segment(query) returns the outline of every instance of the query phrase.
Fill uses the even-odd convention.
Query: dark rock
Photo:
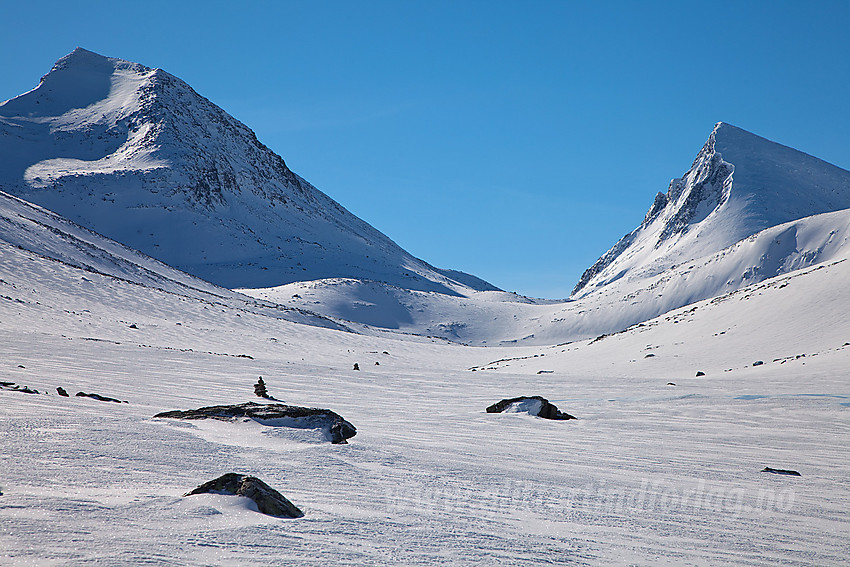
[[[540,402],[540,407],[536,414],[531,414],[542,418],[554,420],[562,420],[577,419],[569,414],[559,411],[557,407],[552,404],[546,399],[540,396],[522,396],[509,399],[504,399],[486,408],[486,413],[500,413],[504,411],[514,404],[520,404],[527,405],[530,410],[535,410],[535,401]]]
[[[81,397],[86,397],[94,399],[100,401],[120,403],[128,403],[128,402],[100,395],[95,393],[91,393],[77,392],[74,396]]]
[[[356,428],[350,423],[334,412],[326,409],[309,408],[279,404],[259,404],[251,402],[240,404],[203,407],[195,410],[182,411],[178,410],[163,412],[155,415],[156,418],[169,418],[193,420],[198,419],[215,419],[225,421],[230,421],[240,418],[246,418],[253,419],[261,423],[268,421],[270,425],[279,425],[288,426],[287,422],[274,424],[274,420],[283,420],[292,419],[297,420],[292,427],[323,429],[329,440],[335,444],[346,443],[346,439],[353,437],[356,433]]]
[[[354,363],[353,370],[358,371],[360,370],[360,368],[358,363]]]
[[[16,391],[18,392],[30,394],[37,394],[41,393],[37,390],[31,389],[28,386],[18,385],[13,382],[4,382],[0,382],[0,390]]]
[[[645,358],[651,358],[657,356],[653,353],[650,353],[645,355]]]
[[[670,386],[676,386],[676,384],[672,382],[668,382],[667,385]]]
[[[138,329],[137,325],[136,324],[132,324],[128,326],[130,327],[128,328],[133,329]]]
[[[764,362],[760,360],[753,362],[752,366],[759,366],[764,364]]]
[[[257,506],[259,512],[272,516],[286,518],[297,518],[305,516],[303,512],[277,491],[256,477],[242,475],[234,473],[229,473],[203,484],[184,495],[184,497],[203,493],[235,495],[250,498]]]
[[[779,469],[774,469],[769,467],[765,467],[761,472],[766,472],[776,474],[788,475],[793,476],[802,476],[799,472],[793,470]]]
[[[57,394],[60,396],[65,397],[69,397],[69,395],[65,389],[60,386],[61,387],[57,387]]]
[[[705,373],[701,371],[699,371],[696,373],[696,377],[706,376],[705,375]]]

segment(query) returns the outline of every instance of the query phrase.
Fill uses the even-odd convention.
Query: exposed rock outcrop
[[[547,419],[556,420],[563,420],[576,419],[576,417],[561,411],[546,399],[540,396],[523,396],[515,398],[504,399],[486,408],[486,413],[528,413],[532,415]]]
[[[350,423],[334,412],[326,409],[300,407],[282,404],[258,404],[251,401],[242,404],[211,406],[185,411],[177,410],[158,413],[153,417],[194,420],[199,419],[215,419],[225,421],[230,421],[240,418],[247,418],[269,425],[322,429],[328,439],[335,444],[341,444],[356,434],[356,428]]]
[[[74,395],[77,397],[86,397],[101,401],[120,403],[128,403],[128,402],[113,398],[100,395],[95,393],[90,393],[78,392]]]
[[[201,485],[184,495],[183,497],[205,493],[234,495],[249,498],[255,503],[259,512],[271,516],[287,518],[297,518],[305,516],[303,512],[277,491],[258,478],[234,473],[228,473],[218,478]]]
[[[15,391],[23,393],[35,394],[39,394],[39,391],[28,387],[27,386],[19,385],[13,382],[0,381],[0,389],[4,390]]]

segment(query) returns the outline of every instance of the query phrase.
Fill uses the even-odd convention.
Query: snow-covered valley
[[[40,390],[41,395],[0,390],[3,450],[0,513],[2,561],[13,564],[155,563],[255,565],[276,564],[541,564],[842,564],[848,552],[850,488],[846,475],[850,402],[845,373],[850,361],[850,319],[833,305],[847,305],[849,292],[831,282],[848,277],[846,260],[774,279],[713,301],[709,300],[607,338],[548,347],[480,348],[388,336],[377,338],[295,323],[248,311],[224,298],[214,303],[91,273],[7,247],[3,249],[2,330],[5,380]],[[292,404],[332,408],[359,430],[347,446],[319,443],[292,431],[250,423],[183,423],[151,418],[160,411],[257,400],[250,387],[262,375],[273,395]],[[261,476],[306,512],[301,520],[279,520],[246,509],[233,496],[180,497],[199,483],[231,471]],[[483,409],[500,398],[541,394],[580,419],[554,423],[522,414],[486,414]],[[57,386],[128,400],[119,404],[55,395]],[[801,478],[760,473],[764,466],[799,470]]]
[[[419,261],[317,192],[296,227],[311,225],[330,208],[332,219],[318,232],[342,252],[319,254],[311,280],[227,290],[102,236],[81,225],[86,208],[67,195],[91,189],[97,217],[120,224],[120,207],[102,198],[123,188],[134,200],[149,171],[112,157],[113,171],[60,171],[54,153],[0,154],[0,345],[0,564],[19,565],[841,565],[850,554],[850,487],[846,461],[850,446],[850,259],[847,172],[721,123],[689,171],[650,210],[646,222],[598,262],[570,300],[540,300],[499,291],[476,278]],[[0,128],[33,136],[37,127],[84,138],[93,118],[136,108],[136,87],[115,78],[69,92],[59,72],[41,90],[0,105]],[[333,410],[357,428],[347,444],[333,444],[310,428],[252,419],[187,421],[152,417],[160,412],[248,402],[272,403],[254,394],[261,375],[274,402]],[[244,496],[183,494],[230,471],[260,477],[305,513],[300,519],[283,519],[260,514]],[[524,413],[485,413],[491,403],[520,396],[542,396],[577,419],[556,422]],[[58,192],[12,179],[28,159],[54,178]],[[223,210],[172,201],[156,215],[205,216],[214,224]],[[162,72],[109,58],[109,74],[163,78]],[[70,206],[79,216],[57,214],[22,199],[40,192],[47,201]],[[377,280],[360,270],[365,251],[381,250]],[[3,111],[33,104],[33,97],[45,97],[42,117]],[[120,96],[130,103],[96,112],[89,101]],[[292,274],[283,255],[273,260],[287,280]],[[104,63],[94,54],[74,52],[95,67]],[[74,395],[92,392],[127,404]],[[69,113],[86,119],[67,131]],[[150,162],[165,179],[179,174]],[[173,158],[161,143],[146,149]],[[151,253],[162,242],[144,237]],[[27,147],[48,147],[33,137]],[[766,162],[772,176],[757,175]]]

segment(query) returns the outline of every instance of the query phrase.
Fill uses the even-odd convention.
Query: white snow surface
[[[97,236],[9,196],[3,213],[22,228],[5,230],[0,241],[0,380],[39,389],[38,395],[0,389],[0,565],[146,564],[221,565],[842,565],[850,552],[850,489],[846,457],[850,448],[850,311],[848,247],[827,245],[821,262],[671,312],[621,333],[557,346],[471,347],[397,333],[360,334],[288,321],[267,304],[198,284],[122,247],[97,240]],[[347,445],[332,445],[301,430],[249,422],[185,422],[151,417],[160,411],[257,400],[251,386],[261,374],[271,394],[287,403],[332,409],[359,430]],[[287,521],[258,514],[240,498],[212,495],[182,497],[189,490],[228,471],[259,476],[305,512],[305,518]],[[541,395],[579,419],[560,422],[484,412],[492,402],[522,395]],[[79,390],[129,401],[123,405],[73,396]],[[762,473],[763,467],[799,470],[800,478]],[[805,230],[832,225],[829,215],[810,219]],[[58,397],[55,387],[63,386],[73,397]]]
[[[477,289],[496,289],[488,283],[462,272],[437,269],[411,255],[290,170],[282,158],[260,143],[250,129],[167,72],[78,48],[57,62],[36,88],[0,105],[0,189],[45,207],[69,219],[189,273],[225,287],[262,287],[330,277],[347,277],[382,281],[408,288],[456,294]]]

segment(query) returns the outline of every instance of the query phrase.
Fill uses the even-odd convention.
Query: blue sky
[[[167,70],[252,128],[295,171],[415,255],[435,265],[470,272],[508,290],[543,297],[566,297],[583,271],[620,238],[639,224],[657,191],[666,191],[670,179],[685,172],[717,121],[725,121],[850,170],[850,2],[507,2],[289,1],[232,3],[189,1],[5,3],[0,48],[0,101],[33,88],[56,60],[77,46]]]

